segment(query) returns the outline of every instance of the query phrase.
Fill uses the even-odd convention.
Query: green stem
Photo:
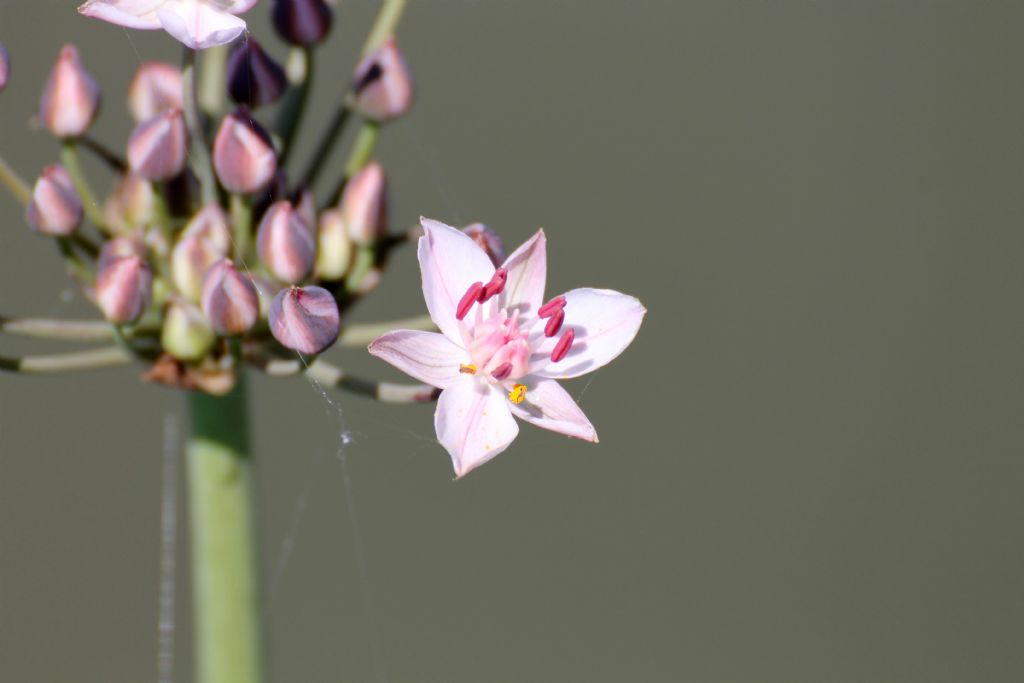
[[[209,48],[204,51],[203,59],[200,69],[197,100],[201,110],[212,117],[219,115],[223,107],[225,90],[226,64],[229,48],[225,45]]]
[[[81,166],[76,139],[68,138],[63,141],[61,152],[61,161],[71,178],[76,191],[82,201],[85,213],[88,218],[97,228],[105,229],[105,221],[101,205],[97,201]]]
[[[331,121],[318,142],[314,151],[314,156],[307,165],[301,176],[300,185],[311,188],[345,126],[351,114],[351,109],[347,101],[342,103],[335,113]]]
[[[338,344],[344,347],[364,347],[375,339],[392,330],[403,329],[430,331],[436,331],[437,327],[428,315],[412,317],[385,322],[354,324],[343,328],[338,340]]]
[[[197,87],[195,69],[195,50],[186,48],[183,61],[182,83],[183,93],[183,111],[191,142],[191,158],[193,170],[200,185],[203,206],[217,202],[217,189],[210,154],[207,146],[197,99]]]
[[[74,341],[111,341],[114,337],[108,322],[96,320],[68,320],[33,318],[11,318],[0,316],[0,332],[38,338]]]
[[[92,269],[81,258],[79,254],[75,251],[72,238],[64,236],[60,236],[56,238],[59,252],[64,260],[68,272],[82,284],[87,286],[92,284],[95,279],[95,274]]]
[[[131,361],[131,356],[118,346],[95,349],[73,353],[16,357],[0,357],[0,371],[15,372],[29,374],[52,373],[82,370],[89,370],[127,364]]]
[[[332,193],[328,205],[334,205],[339,202],[346,186],[350,179],[369,162],[379,138],[380,123],[373,121],[365,121],[360,129],[345,165],[343,176]]]
[[[259,683],[262,679],[262,642],[254,523],[254,487],[253,464],[249,451],[247,404],[244,377],[240,369],[237,384],[229,394],[220,397],[198,392],[187,393],[191,425],[187,454],[192,540],[193,609],[195,624],[196,682],[201,683]]]
[[[295,48],[301,57],[303,64],[301,78],[298,83],[289,89],[281,108],[278,131],[282,141],[280,157],[278,163],[278,167],[284,167],[293,149],[293,143],[305,110],[314,74],[314,53],[309,47]]]
[[[251,244],[252,226],[252,208],[248,199],[242,195],[232,194],[230,198],[230,217],[233,230],[234,247],[236,260],[244,264],[249,258],[249,252]]]
[[[127,169],[127,163],[119,156],[100,142],[88,136],[81,136],[78,140],[83,147],[93,153],[113,170],[119,173],[124,173]]]
[[[395,31],[398,23],[407,5],[407,0],[384,0],[381,9],[369,34],[364,44],[363,51],[364,56],[382,45]]]
[[[9,164],[0,156],[0,181],[23,206],[31,200],[31,188]]]

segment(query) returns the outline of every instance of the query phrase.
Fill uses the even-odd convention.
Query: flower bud
[[[229,253],[231,246],[231,237],[228,219],[223,210],[218,204],[210,204],[198,212],[190,221],[181,234],[172,251],[171,258],[171,275],[175,285],[182,295],[193,302],[199,302],[202,296],[204,277],[211,266]]]
[[[259,302],[257,293],[252,281],[248,275],[239,273],[229,259],[222,259],[211,267],[205,277],[202,295],[202,309],[213,330],[218,334],[227,336],[242,334],[254,325],[259,315]]]
[[[127,145],[127,157],[132,171],[144,178],[156,181],[163,181],[175,177],[184,169],[187,152],[187,134],[183,114],[179,108],[160,113],[140,124],[135,128]]]
[[[342,279],[350,268],[353,254],[352,244],[350,239],[340,209],[328,209],[323,212],[320,218],[318,229],[318,244],[315,271],[317,277],[327,281],[334,281]]]
[[[10,63],[9,54],[4,45],[0,42],[0,93],[4,90],[8,81],[10,72]]]
[[[35,184],[26,211],[26,220],[36,231],[48,235],[69,235],[78,227],[83,217],[83,205],[74,187],[70,176],[63,166],[54,164],[45,168]]]
[[[367,165],[352,178],[346,186],[340,204],[343,218],[351,239],[358,244],[368,244],[373,242],[386,231],[388,215],[386,178],[382,166],[374,161]]]
[[[329,32],[332,22],[332,11],[323,0],[274,0],[271,8],[273,24],[278,33],[285,41],[298,46],[307,46],[320,42]]]
[[[281,200],[271,205],[266,212],[257,231],[257,251],[261,259],[275,277],[283,282],[296,283],[306,278],[312,270],[316,254],[316,243],[310,228],[305,224],[293,206],[289,202]]]
[[[104,217],[108,228],[115,233],[126,233],[136,228],[150,223],[156,219],[157,199],[154,188],[150,182],[134,174],[126,174],[118,183],[104,204]]]
[[[143,240],[144,238],[141,229],[132,234],[119,236],[106,241],[101,248],[96,269],[101,271],[114,261],[129,256],[133,256],[144,259],[146,255],[146,248]]]
[[[293,203],[298,214],[305,224],[311,228],[317,224],[317,217],[316,200],[311,190],[306,187],[301,187],[295,194]]]
[[[241,107],[223,120],[215,140],[213,150],[213,161],[220,182],[229,192],[240,193],[253,193],[263,188],[273,179],[276,169],[276,157],[270,137],[259,124],[252,120],[247,109]]]
[[[486,225],[482,223],[474,223],[463,228],[462,231],[473,239],[481,249],[485,252],[496,267],[502,264],[506,258],[506,252],[501,238],[496,232]]]
[[[383,45],[367,56],[359,63],[354,74],[356,101],[356,107],[365,117],[379,121],[386,121],[404,115],[411,107],[414,95],[412,75],[403,56],[396,46],[395,40],[392,36]]]
[[[161,342],[165,351],[178,360],[189,362],[202,359],[213,347],[216,341],[216,336],[200,310],[194,304],[173,296],[166,307],[161,335]]]
[[[227,62],[227,81],[228,93],[234,102],[247,105],[254,108],[272,103],[280,97],[287,84],[287,79],[283,68],[267,54],[255,39],[247,38],[235,44],[231,50]]]
[[[83,67],[76,47],[67,43],[62,48],[57,61],[50,74],[40,102],[39,116],[44,125],[57,137],[76,137],[84,133],[90,126],[98,111],[100,103],[100,90],[96,81]]]
[[[128,95],[128,108],[136,123],[141,123],[162,112],[172,109],[183,109],[181,69],[171,64],[151,61],[139,65],[129,86]]]
[[[274,337],[285,347],[308,355],[319,353],[334,343],[340,332],[339,312],[333,296],[325,289],[315,286],[299,288],[293,286],[278,293],[272,303],[269,315],[270,328]]]
[[[151,297],[152,273],[147,263],[137,254],[110,259],[98,273],[95,288],[97,302],[105,317],[110,321],[117,324],[131,323],[141,316],[149,302]]]

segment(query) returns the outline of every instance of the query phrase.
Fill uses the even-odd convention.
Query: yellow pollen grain
[[[511,402],[517,405],[522,403],[525,399],[527,388],[525,384],[515,384],[510,392],[509,391],[508,397]]]
[[[477,367],[472,364],[460,364],[459,372],[463,374],[467,374],[474,375],[477,373]]]

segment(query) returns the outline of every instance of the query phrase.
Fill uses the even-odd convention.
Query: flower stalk
[[[206,142],[198,100],[198,86],[196,76],[196,51],[187,47],[184,52],[182,76],[184,115],[191,142],[191,160],[194,172],[199,183],[203,205],[217,202],[217,188],[210,155]]]
[[[253,464],[249,449],[247,401],[244,374],[240,372],[235,387],[225,396],[214,396],[200,392],[188,392],[187,399],[190,421],[187,455],[192,542],[193,599],[197,683],[259,683],[263,678],[262,643],[256,541],[253,522],[254,494]]]
[[[98,228],[104,229],[106,224],[102,209],[93,192],[80,163],[77,142],[74,138],[68,138],[63,141],[61,149],[61,161],[71,178],[76,191],[80,198],[87,218]]]

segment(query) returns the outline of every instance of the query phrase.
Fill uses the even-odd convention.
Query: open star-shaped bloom
[[[246,30],[246,22],[236,16],[252,8],[259,0],[89,0],[78,8],[81,14],[103,20],[124,27],[150,30],[163,29],[178,41],[193,49],[202,49],[230,43]]]
[[[421,219],[425,234],[419,241],[418,254],[425,300],[431,317],[442,333],[404,330],[390,332],[370,343],[369,352],[417,379],[442,389],[434,417],[438,440],[450,453],[458,478],[504,451],[519,433],[514,416],[543,428],[593,442],[599,440],[592,424],[557,379],[576,377],[601,367],[619,355],[636,336],[646,310],[636,298],[606,289],[578,288],[544,302],[546,274],[546,237],[541,229],[497,267],[472,238],[457,229],[429,219]]]

